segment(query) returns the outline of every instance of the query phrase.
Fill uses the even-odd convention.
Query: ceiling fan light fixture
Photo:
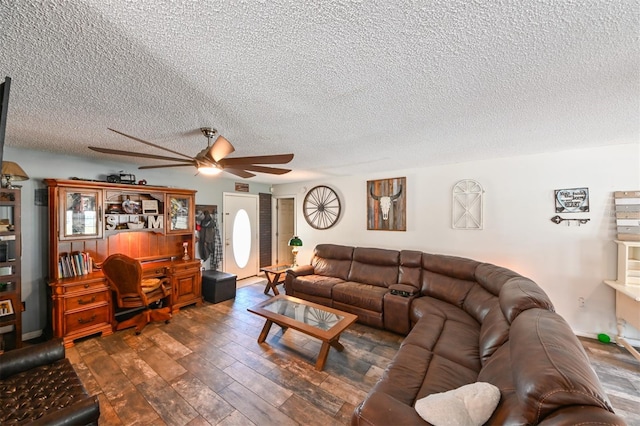
[[[222,169],[213,165],[199,165],[198,167],[198,171],[203,174],[206,175],[216,175],[222,172]]]

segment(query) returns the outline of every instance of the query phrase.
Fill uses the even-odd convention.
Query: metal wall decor
[[[565,189],[555,190],[555,213],[578,213],[589,212],[589,192],[588,188],[572,188],[570,189]]]
[[[303,204],[303,214],[305,219],[310,226],[316,229],[322,230],[330,228],[338,221],[341,210],[341,205],[340,200],[336,192],[328,186],[320,185],[309,190],[304,199]]]
[[[367,181],[367,230],[373,230],[406,231],[406,177],[395,178]]]
[[[452,193],[452,228],[456,229],[479,230],[483,228],[483,197],[484,191],[481,185],[475,180],[467,179],[458,182],[453,186]]]
[[[566,221],[568,226],[572,222],[576,223],[579,227],[581,224],[585,224],[591,220],[588,218],[579,219],[577,218],[563,218],[558,215],[556,215],[550,219],[553,223],[559,224]]]

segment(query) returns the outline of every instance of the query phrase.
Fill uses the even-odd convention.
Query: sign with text
[[[571,189],[567,189],[555,190],[555,213],[576,213],[589,212],[589,192],[588,188],[573,188]]]

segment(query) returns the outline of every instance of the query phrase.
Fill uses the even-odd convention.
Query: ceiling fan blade
[[[223,171],[233,174],[242,178],[250,178],[256,176],[255,174],[248,172],[244,170],[236,169],[224,168]]]
[[[161,146],[141,139],[121,132],[111,128],[107,129],[110,130],[121,135],[134,140],[153,147],[181,156],[186,158],[193,159],[193,157],[188,156],[184,154]]]
[[[231,153],[235,151],[235,149],[231,143],[227,139],[222,136],[218,136],[218,137],[211,147],[207,155],[217,163]]]
[[[289,162],[294,158],[294,154],[279,154],[275,155],[267,155],[259,156],[243,157],[227,158],[219,161],[218,163],[224,167],[233,166],[235,165],[242,166],[249,164],[285,164]]]
[[[141,166],[137,168],[139,169],[149,169],[164,168],[177,167],[192,166],[196,166],[195,160],[194,162],[181,164],[167,164],[159,165]]]
[[[274,174],[278,175],[285,174],[291,171],[290,169],[277,168],[257,165],[243,165],[242,169],[255,172],[264,173]],[[227,170],[224,167],[223,170]]]
[[[127,151],[117,150],[105,148],[95,147],[89,146],[88,148],[94,151],[108,154],[121,155],[131,156],[145,158],[183,162],[188,162],[186,163],[193,164],[193,160],[182,159],[170,157],[151,154],[140,153]]]

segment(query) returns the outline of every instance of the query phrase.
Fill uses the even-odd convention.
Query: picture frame
[[[568,189],[559,189],[554,191],[555,207],[555,213],[582,213],[589,212],[589,188],[570,188]]]
[[[14,309],[12,305],[12,303],[10,299],[6,299],[4,300],[0,300],[0,317],[14,314]]]
[[[397,177],[395,178],[373,180],[367,181],[367,230],[406,231],[406,196],[407,190],[406,181],[406,177]]]
[[[155,214],[155,215],[159,214],[158,204],[158,200],[142,200],[142,213],[145,214]]]

